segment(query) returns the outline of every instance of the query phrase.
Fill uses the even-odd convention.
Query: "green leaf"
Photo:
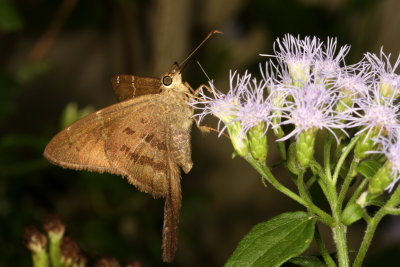
[[[23,27],[23,23],[22,19],[14,5],[13,1],[9,0],[0,0],[0,30],[7,32],[10,32],[19,30]]]
[[[357,171],[363,175],[364,177],[369,178],[373,177],[382,165],[378,162],[377,161],[368,159],[361,162],[357,168]]]
[[[242,239],[233,253],[225,265],[225,267],[236,266],[279,266],[291,258],[299,255],[308,248],[313,238],[314,232],[314,228],[316,220],[305,212],[293,212],[282,214],[273,218],[266,222],[261,223],[252,228],[248,234]]]
[[[299,257],[295,257],[291,259],[290,258],[290,262],[299,266],[306,267],[322,267],[326,266],[318,257],[314,256],[301,256]]]

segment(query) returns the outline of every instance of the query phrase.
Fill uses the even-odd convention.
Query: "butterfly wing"
[[[136,97],[149,94],[156,94],[160,93],[161,82],[159,78],[143,77],[136,76],[132,75],[117,75],[112,78],[111,83],[112,81],[112,87],[114,92],[117,97],[118,101],[124,101]]]
[[[173,259],[177,248],[178,234],[179,214],[181,203],[180,169],[172,152],[173,148],[172,137],[173,130],[168,122],[168,118],[170,114],[161,101],[157,103],[150,103],[134,113],[131,117],[119,119],[113,126],[113,130],[106,143],[106,153],[113,167],[125,175],[130,183],[136,186],[141,190],[151,194],[155,197],[165,197],[164,212],[163,239],[163,260],[170,263]]]
[[[86,170],[100,172],[107,172],[122,175],[117,170],[113,168],[109,161],[105,152],[105,142],[111,131],[111,125],[116,119],[127,116],[134,110],[146,105],[153,99],[154,95],[150,95],[134,99],[110,106],[89,115],[79,120],[57,134],[49,143],[46,147],[43,155],[51,162],[62,167],[78,170]]]
[[[167,125],[165,117],[169,115],[163,110],[161,100],[149,103],[135,110],[128,116],[120,118],[114,121],[113,130],[108,137],[105,145],[106,155],[111,163],[113,169],[117,169],[117,171],[127,177],[129,182],[137,187],[142,191],[152,194],[155,197],[166,197],[169,192],[169,173],[170,165],[176,165],[171,157],[169,135],[170,127]],[[159,95],[155,95],[155,99]]]

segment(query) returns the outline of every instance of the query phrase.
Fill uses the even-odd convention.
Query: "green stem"
[[[373,218],[369,220],[367,228],[364,237],[357,255],[353,264],[353,267],[361,266],[371,242],[376,229],[378,224],[385,214],[381,208],[381,210],[377,212]]]
[[[358,199],[368,182],[368,179],[364,178],[359,185],[352,195],[349,201],[347,202],[351,203],[354,202]]]
[[[322,257],[327,265],[327,266],[331,267],[335,267],[337,266],[335,262],[332,258],[327,249],[325,246],[325,245],[320,234],[318,226],[316,225],[315,229],[315,233],[314,237],[316,241],[318,247]]]
[[[339,174],[343,164],[345,160],[348,155],[352,150],[359,138],[359,136],[355,136],[351,141],[343,150],[343,152],[340,157],[336,165],[332,180],[333,180],[333,184],[336,185]]]
[[[338,201],[336,207],[336,211],[339,212],[340,212],[341,208],[342,208],[343,202],[348,190],[351,183],[354,177],[354,174],[359,162],[359,160],[358,159],[354,159],[351,163],[351,164],[345,179],[343,183],[339,194]]]
[[[52,267],[60,267],[61,265],[61,253],[60,248],[62,239],[62,235],[60,236],[55,235],[50,233],[49,235],[50,239],[49,250],[49,254],[50,260]]]
[[[327,139],[324,146],[324,160],[325,174],[328,179],[331,180],[332,178],[330,163],[331,155],[331,150],[333,138],[333,136],[328,133],[327,134]]]
[[[312,166],[315,168],[312,168],[314,173],[316,172],[326,183],[326,196],[332,211],[334,222],[332,229],[333,233],[333,237],[337,248],[337,252],[339,264],[340,267],[348,267],[349,265],[348,249],[347,246],[346,231],[347,229],[345,225],[341,223],[341,209],[337,210],[338,202],[338,197],[336,188],[334,180],[336,176],[334,176],[333,180],[329,180],[326,176],[318,162],[313,162]],[[343,164],[345,157],[341,157],[342,161],[340,164]]]
[[[287,196],[291,198],[300,204],[309,209],[317,215],[321,221],[328,225],[333,225],[333,220],[331,216],[313,204],[308,202],[292,191],[280,183],[279,182],[270,171],[268,167],[260,163],[251,157],[244,158],[262,175],[262,178],[267,180],[271,184],[279,191]]]
[[[394,208],[399,204],[400,200],[400,187],[397,188],[385,205],[369,220],[367,228],[364,237],[357,255],[353,264],[353,267],[361,266],[374,235],[374,234],[379,223],[384,216],[390,213],[390,210]]]
[[[400,209],[398,208],[386,208],[385,210],[387,214],[398,216],[400,215]]]
[[[333,235],[334,239],[337,249],[337,253],[339,265],[341,267],[348,267],[349,265],[348,249],[347,246],[346,233],[347,227],[340,223],[337,223],[333,228]]]
[[[48,267],[49,265],[48,256],[45,250],[41,250],[32,253],[33,261],[33,266],[36,267]]]

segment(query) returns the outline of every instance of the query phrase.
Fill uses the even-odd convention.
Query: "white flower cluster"
[[[337,49],[337,39],[329,38],[324,42],[315,37],[308,37],[302,38],[288,34],[274,43],[274,55],[261,55],[267,57],[265,68],[261,70],[262,82],[258,81],[248,72],[241,76],[235,72],[230,72],[230,90],[225,94],[219,92],[210,80],[210,86],[212,93],[212,98],[204,89],[200,94],[200,100],[193,100],[191,105],[202,112],[195,115],[199,118],[199,123],[208,113],[216,116],[224,123],[225,127],[231,123],[239,121],[242,126],[242,136],[245,136],[249,129],[261,123],[265,123],[265,130],[280,128],[284,125],[293,125],[284,129],[292,129],[282,136],[278,136],[277,141],[289,140],[292,136],[298,138],[301,133],[325,129],[334,135],[338,142],[348,134],[350,128],[355,128],[356,135],[362,135],[363,139],[370,138],[377,144],[391,144],[396,145],[400,138],[399,119],[400,76],[395,72],[400,62],[400,56],[391,64],[390,54],[386,54],[381,50],[379,56],[368,52],[359,63],[352,65],[345,65],[345,59],[350,47],[345,45]],[[389,145],[381,145],[374,148],[382,147],[381,153],[387,155],[389,161],[393,161],[393,168],[400,167],[400,153],[396,154],[397,158],[389,156],[391,150]]]

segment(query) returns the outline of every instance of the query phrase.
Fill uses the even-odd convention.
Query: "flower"
[[[319,39],[315,37],[311,38],[307,36],[303,39],[299,39],[301,38],[292,36],[294,35],[286,34],[281,41],[278,37],[274,44],[274,49],[275,55],[267,55],[263,54],[262,56],[271,56],[277,58],[283,70],[287,66],[290,75],[294,84],[299,85],[307,83],[309,79],[310,72],[315,55],[320,51],[322,44]]]
[[[366,136],[370,136],[372,132],[375,132],[375,138],[383,134],[390,134],[398,127],[397,116],[398,118],[399,106],[395,102],[394,94],[392,97],[384,97],[381,93],[376,84],[370,94],[364,94],[354,100],[357,106],[351,109],[352,116],[348,118],[349,122],[347,123],[347,127],[360,127],[360,130],[355,134],[358,135],[364,132],[367,132]]]
[[[323,85],[318,83],[311,83],[313,84],[308,84],[301,88],[295,88],[289,89],[292,101],[287,100],[282,108],[278,108],[282,113],[282,125],[287,124],[292,124],[295,126],[293,131],[277,141],[283,141],[288,139],[293,136],[298,137],[300,133],[310,130],[326,129],[336,136],[332,129],[341,129],[344,133],[345,124],[342,122],[347,118],[346,113],[341,113],[333,110],[339,99],[336,88],[332,87],[328,89]]]
[[[400,75],[396,74],[395,72],[400,63],[400,53],[393,66],[390,61],[391,54],[385,54],[382,47],[380,51],[379,58],[376,54],[370,53],[366,53],[365,58],[366,64],[370,65],[373,73],[375,74],[381,92],[383,96],[390,97],[392,94],[399,95],[400,85]]]
[[[271,124],[271,115],[272,107],[271,103],[270,98],[264,98],[264,90],[266,87],[267,82],[265,81],[257,82],[257,79],[253,78],[252,81],[246,84],[248,86],[242,87],[241,97],[242,95],[242,104],[238,107],[235,120],[240,121],[243,128],[241,129],[243,130],[242,134],[245,135],[251,128],[264,122],[266,125],[264,134],[268,129]]]
[[[225,128],[227,124],[231,123],[237,116],[238,109],[240,105],[240,95],[243,91],[243,89],[249,82],[251,75],[246,72],[242,77],[238,76],[236,71],[234,72],[230,71],[230,89],[227,94],[218,91],[214,85],[213,81],[209,81],[209,83],[212,96],[208,96],[203,87],[199,94],[199,99],[193,98],[189,104],[196,109],[201,110],[201,112],[193,116],[194,118],[198,117],[197,123],[199,124],[205,117],[205,116],[210,114],[215,116],[220,119],[218,128],[220,128],[220,122],[222,121],[225,125],[221,131],[221,134]]]
[[[320,78],[333,78],[337,75],[342,71],[340,64],[344,62],[344,58],[347,54],[349,52],[350,46],[346,45],[340,47],[339,51],[335,57],[335,55],[337,44],[337,39],[328,37],[326,43],[319,49],[317,51],[315,58],[313,61],[313,73]]]

